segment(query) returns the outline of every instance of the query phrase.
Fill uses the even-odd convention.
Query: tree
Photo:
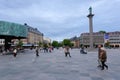
[[[17,45],[17,46],[22,47],[23,43],[22,41],[19,41]]]
[[[53,44],[50,43],[47,45],[51,46]]]
[[[23,45],[23,41],[19,40],[18,45],[17,43],[17,47],[20,47],[20,49]]]
[[[71,43],[71,47],[75,46],[74,45],[74,43]]]
[[[39,47],[42,47],[43,44],[40,42],[38,43]]]
[[[58,41],[53,41],[52,44],[53,47],[58,47]]]
[[[49,46],[47,44],[43,44],[43,47],[46,48]]]
[[[104,45],[105,47],[109,47],[110,45],[109,41],[108,43],[107,41]]]
[[[101,31],[98,32],[100,33],[104,33],[105,35],[106,31],[101,30]]]
[[[62,42],[59,42],[58,45],[60,47],[64,46],[63,45]]]
[[[66,46],[70,46],[71,48],[71,41],[68,39],[64,39],[63,41],[63,45]]]
[[[85,45],[81,44],[80,43],[80,47],[83,47]]]

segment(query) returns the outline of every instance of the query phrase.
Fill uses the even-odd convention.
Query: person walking
[[[15,48],[13,51],[13,56],[16,57],[17,53],[17,49]]]
[[[104,48],[101,48],[100,53],[100,59],[102,66],[101,65],[101,70],[105,70],[104,69],[105,66],[107,70],[108,68],[108,67],[105,63],[107,60],[107,56],[106,52]]]
[[[37,46],[36,48],[36,55],[38,58],[39,54],[39,50]]]
[[[84,50],[84,46],[82,46],[80,52],[82,54],[86,54],[88,53]]]
[[[101,47],[101,45],[98,45],[98,66],[96,67],[101,67],[100,55]]]
[[[66,58],[68,54],[70,58],[71,57],[69,49],[69,46],[66,46],[64,50],[65,54],[65,56]]]

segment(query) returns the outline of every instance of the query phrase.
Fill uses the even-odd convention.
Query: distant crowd
[[[105,48],[100,45],[98,47],[98,66],[101,70],[105,70],[104,69],[105,66],[107,70],[108,69],[108,65],[105,64],[105,63],[107,60],[107,53],[105,49]],[[33,49],[35,49],[36,57],[40,56],[39,55],[39,50],[40,52],[49,53],[47,52],[51,53],[54,49],[55,48],[51,46],[49,47],[42,47],[44,48],[40,47],[30,47],[31,51]],[[12,53],[14,57],[16,57],[18,52],[21,50],[23,50],[23,49],[15,47],[10,49],[11,50],[4,50],[4,48],[2,47],[0,47],[0,51],[1,55],[5,55],[7,52],[11,52],[11,55]],[[65,57],[69,57],[67,56],[71,57],[70,47],[68,46],[64,46],[63,49],[64,47],[64,51]],[[80,53],[83,54],[87,54],[87,50],[86,52],[83,45],[80,50]]]

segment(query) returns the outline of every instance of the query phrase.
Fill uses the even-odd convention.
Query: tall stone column
[[[90,40],[90,49],[93,49],[93,22],[92,17],[93,19],[94,14],[92,14],[92,8],[90,6],[89,10],[89,14],[87,16],[89,19],[89,30],[90,36],[89,34]]]

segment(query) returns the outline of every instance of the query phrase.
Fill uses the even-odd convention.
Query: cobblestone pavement
[[[39,55],[41,56],[37,57],[35,55],[35,50],[26,50],[26,52],[24,53],[19,53],[15,59],[13,56],[14,55],[1,55],[0,58],[0,80],[119,80],[120,78],[120,49],[108,49],[107,51],[108,59],[106,63],[109,67],[108,70],[102,70],[102,71],[98,68],[97,67],[98,63],[97,62],[97,51],[89,52],[87,53],[89,54],[80,54],[79,49],[72,49],[71,52],[71,58],[69,57],[65,57],[62,49],[58,49],[60,50],[55,50],[51,53],[46,53],[40,52]]]

